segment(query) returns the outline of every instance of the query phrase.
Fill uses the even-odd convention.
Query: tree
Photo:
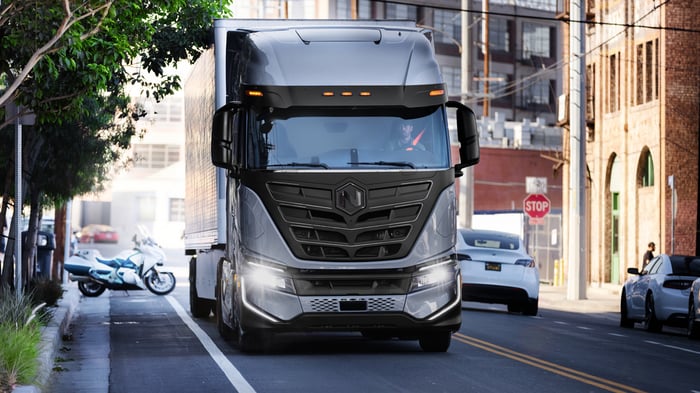
[[[183,60],[194,61],[209,43],[211,19],[223,15],[219,9],[219,1],[195,0],[156,0],[145,2],[134,0],[94,1],[85,0],[78,2],[65,2],[61,11],[49,1],[36,1],[42,5],[31,13],[11,1],[2,7],[3,12],[14,5],[12,17],[0,26],[0,57],[8,55],[0,68],[7,81],[16,81],[22,74],[9,72],[18,68],[16,64],[30,64],[36,56],[27,32],[39,30],[35,36],[48,42],[60,32],[68,14],[77,10],[103,10],[73,21],[49,50],[44,50],[12,95],[14,102],[36,114],[36,124],[24,144],[25,191],[33,207],[30,217],[46,203],[58,204],[93,187],[99,187],[106,179],[108,170],[120,157],[120,152],[129,147],[131,138],[137,133],[132,122],[144,114],[128,102],[124,89],[128,84],[139,83],[147,95],[152,95],[158,100],[179,88],[178,76],[165,74],[167,67]],[[35,220],[30,220],[28,239],[34,239],[36,235]],[[8,174],[13,170],[10,159],[0,165]],[[7,126],[0,136],[13,141]],[[0,157],[10,157],[12,152],[0,150]],[[147,74],[155,76],[155,80],[147,79]],[[9,190],[7,181],[2,189]],[[43,22],[37,27],[37,19]]]

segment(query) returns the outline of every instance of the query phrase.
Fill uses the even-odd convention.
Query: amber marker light
[[[359,95],[364,97],[371,96],[371,93],[368,91],[361,91],[359,94]]]
[[[245,94],[251,97],[262,97],[263,95],[262,91],[254,90],[247,90]]]
[[[334,93],[331,91],[326,91],[321,94],[326,97],[330,97],[334,96]]]
[[[429,92],[429,96],[437,96],[444,95],[444,89],[439,89],[437,90],[432,90]]]
[[[340,93],[342,94],[341,95],[346,97],[348,96],[352,96],[353,94],[353,93],[348,91],[344,91]]]

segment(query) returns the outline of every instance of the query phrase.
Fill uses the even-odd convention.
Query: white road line
[[[669,348],[691,353],[700,355],[700,351],[696,351],[681,347],[671,345],[663,344],[658,342],[646,340],[644,342],[655,345],[658,345],[663,346]]]
[[[182,320],[186,324],[199,340],[213,359],[224,373],[238,393],[256,393],[252,387],[243,377],[233,364],[228,360],[211,339],[190,317],[176,300],[171,296],[166,296],[166,298]]]
[[[626,335],[615,333],[609,333],[607,334],[613,336],[618,337],[626,337]]]
[[[562,325],[568,325],[568,323],[563,321],[554,321],[554,323]]]
[[[584,326],[577,326],[578,329],[585,330],[592,330],[594,329]]]

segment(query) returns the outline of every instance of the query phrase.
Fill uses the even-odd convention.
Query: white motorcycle
[[[132,238],[136,246],[132,249],[123,251],[112,258],[103,258],[98,249],[89,249],[79,250],[68,259],[64,265],[64,269],[68,272],[70,281],[77,281],[80,292],[87,297],[99,297],[106,289],[119,290],[132,290],[147,289],[156,295],[165,295],[171,292],[176,287],[176,280],[174,274],[164,267],[165,254],[160,246],[149,236],[143,236],[143,230],[141,230],[143,237],[140,241],[137,234]]]

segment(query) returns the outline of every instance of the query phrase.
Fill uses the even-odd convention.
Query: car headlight
[[[414,275],[411,279],[411,282],[409,292],[414,292],[430,288],[453,281],[455,277],[456,264],[452,261],[446,261],[444,262],[438,263],[421,267]]]
[[[245,273],[252,285],[259,286],[290,293],[295,293],[293,281],[290,277],[286,275],[284,269],[258,263],[248,262],[248,266],[249,270]]]

